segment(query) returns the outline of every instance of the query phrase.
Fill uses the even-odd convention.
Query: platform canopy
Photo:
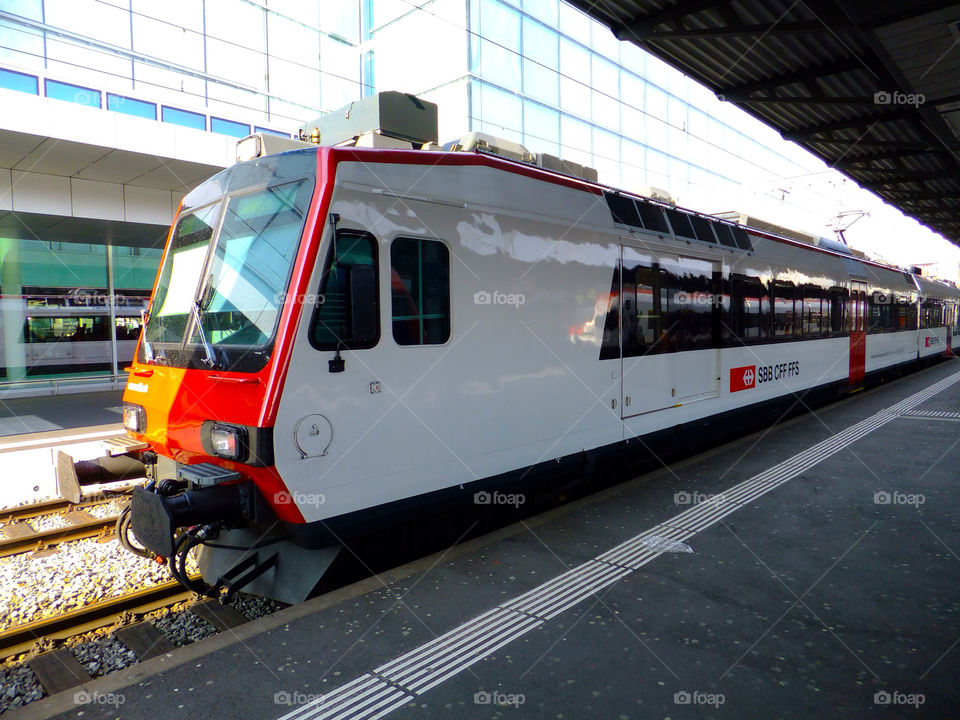
[[[738,106],[907,214],[960,246],[960,4],[911,0],[567,0],[610,27],[618,39],[638,45],[713,90],[722,99]]]

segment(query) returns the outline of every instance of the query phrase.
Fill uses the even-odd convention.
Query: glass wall
[[[160,259],[161,249],[28,239],[0,238],[0,379],[7,381],[47,379],[56,377],[111,374],[131,361],[140,330],[140,312],[146,305]]]
[[[734,194],[744,185],[805,172],[807,168],[753,139],[759,125],[737,110],[724,106],[710,93],[664,63],[628,43],[619,43],[608,29],[571,6],[556,0],[471,0],[470,5],[470,128],[519,141],[532,151],[555,154],[597,168],[601,182],[638,191],[650,186],[662,188],[694,207]]]
[[[113,92],[137,100],[205,114],[247,125],[264,125],[290,132],[320,113],[337,108],[363,96],[360,35],[363,0],[326,0],[322,3],[281,0],[254,2],[247,0],[169,0],[160,4],[149,0],[130,0],[121,4],[101,0],[0,0],[0,10],[11,15],[0,22],[0,66],[6,69],[44,74],[71,84]]]

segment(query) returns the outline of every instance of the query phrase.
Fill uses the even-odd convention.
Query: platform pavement
[[[693,552],[668,552],[516,638],[385,716],[398,719],[547,718],[555,719],[712,718],[952,718],[960,708],[960,688],[954,683],[960,669],[960,519],[957,514],[958,420],[921,416],[925,411],[960,411],[959,382],[917,406],[917,414],[889,420],[853,443],[685,541]],[[691,495],[715,496],[960,371],[955,359],[511,527],[91,683],[85,689],[97,701],[77,707],[67,695],[37,702],[9,717],[108,718],[256,718],[306,717],[297,707],[317,696],[336,697],[340,688],[387,663],[646,530],[675,518]],[[483,704],[494,693],[506,705]]]
[[[97,392],[5,399],[0,401],[0,437],[111,424],[121,425],[122,391],[102,391]]]

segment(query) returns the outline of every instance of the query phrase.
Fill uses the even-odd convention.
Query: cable
[[[122,547],[131,553],[139,557],[152,560],[156,557],[154,553],[141,546],[134,545],[130,538],[130,527],[132,519],[131,512],[131,506],[127,505],[121,512],[116,523],[116,531],[118,540]]]
[[[169,559],[170,574],[184,587],[200,595],[210,595],[212,587],[201,579],[192,579],[186,567],[190,551],[204,542],[202,535],[204,530],[207,526],[194,526],[176,537],[174,544],[174,550]]]

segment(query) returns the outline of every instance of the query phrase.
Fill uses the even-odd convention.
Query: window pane
[[[201,130],[206,130],[206,117],[201,114],[164,106],[161,110],[162,121],[165,122]]]
[[[474,94],[474,104],[473,111],[475,118],[481,121],[480,130],[515,142],[522,143],[522,131],[523,125],[522,112],[522,101],[518,96],[505,92],[486,84],[475,84],[474,87],[480,90]]]
[[[37,77],[0,68],[0,87],[4,88],[32,94],[38,94],[38,82]]]
[[[524,101],[523,105],[524,121],[524,132],[523,145],[533,153],[547,153],[556,156],[560,156],[560,145],[559,112],[530,101]]]
[[[107,108],[112,111],[136,116],[152,120],[156,120],[156,105],[152,103],[109,93],[107,95]]]
[[[523,23],[523,91],[526,95],[556,106],[559,100],[558,89],[558,37],[555,32],[525,17]]]
[[[309,200],[307,182],[301,181],[268,188],[259,192],[232,197],[227,206],[210,272],[203,295],[209,294],[202,322],[207,338],[213,344],[263,346],[272,337],[283,301],[283,295],[300,240],[305,207]]]
[[[92,89],[84,87],[47,79],[45,83],[46,93],[47,97],[97,108],[101,108],[101,94],[99,90]]]
[[[211,131],[222,134],[241,138],[250,134],[250,126],[242,123],[215,117],[211,117]]]
[[[523,9],[528,13],[538,18],[555,27],[559,21],[558,6],[558,0],[523,0]]]
[[[480,6],[479,46],[480,50],[480,74],[484,79],[515,91],[521,91],[520,51],[520,15],[515,11],[494,0],[483,0]]]
[[[443,344],[448,340],[450,333],[449,298],[449,254],[445,245],[437,241],[396,238],[391,247],[391,284],[393,336],[399,345]]]
[[[311,328],[311,342],[317,349],[329,349],[359,347],[370,347],[377,342],[353,345],[353,324],[351,315],[350,284],[353,268],[360,266],[371,267],[376,273],[377,263],[377,249],[375,240],[371,235],[339,231],[336,238],[336,247],[331,249],[326,271],[321,284],[319,297]],[[336,260],[333,254],[336,248]],[[373,301],[378,304],[376,297]]]
[[[797,334],[799,329],[795,322],[794,309],[794,293],[795,289],[793,283],[776,282],[774,286],[774,338],[790,338]]]

